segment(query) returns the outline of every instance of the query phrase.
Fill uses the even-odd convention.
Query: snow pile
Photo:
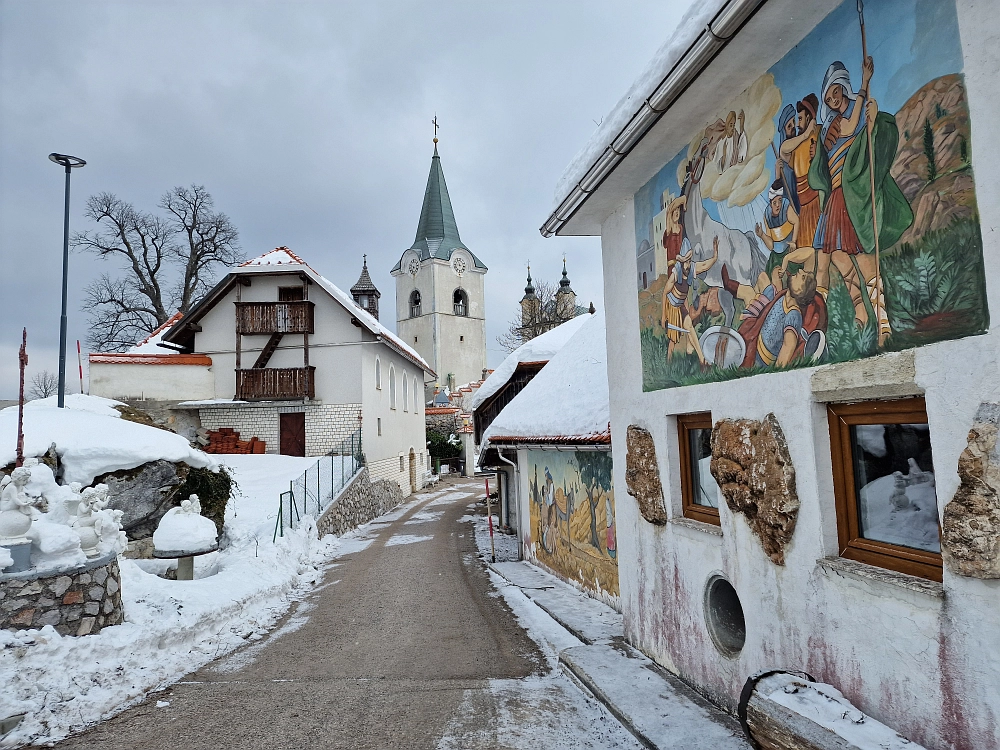
[[[159,346],[160,342],[167,331],[183,317],[183,313],[177,312],[142,341],[137,342],[135,346],[128,350],[128,354],[156,354],[161,355],[174,350]]]
[[[153,535],[154,549],[159,553],[169,552],[178,553],[185,552],[198,553],[215,548],[217,541],[217,530],[214,522],[200,514],[201,510],[200,503],[197,495],[192,494],[189,499],[183,500],[180,506],[171,509],[162,517]]]
[[[196,468],[213,468],[216,464],[210,456],[192,447],[185,438],[175,433],[122,419],[115,406],[124,404],[110,399],[78,394],[66,397],[66,408],[57,409],[55,397],[29,402],[24,411],[25,456],[43,456],[54,442],[64,470],[63,481],[89,484],[97,476],[116,470],[134,468],[148,462],[162,459],[173,462],[182,462]],[[12,464],[16,457],[17,406],[0,410],[0,465]]]
[[[570,163],[556,186],[553,207],[554,211],[581,180],[652,94],[724,5],[727,0],[704,0],[692,4],[681,20],[674,32],[664,44],[625,94],[605,117],[589,141]]]
[[[768,699],[812,721],[858,748],[878,748],[882,750],[925,750],[921,746],[906,739],[888,727],[858,710],[835,688],[827,684],[809,682],[787,674],[781,674],[767,679],[767,689],[778,683],[777,688],[767,694]]]
[[[508,356],[489,376],[475,393],[468,406],[469,411],[475,410],[488,398],[497,392],[508,382],[520,363],[533,362],[546,362],[552,359],[585,323],[590,319],[590,315],[580,315],[526,342]]]
[[[0,741],[1,748],[52,742],[142,700],[148,692],[171,683],[187,673],[249,641],[259,640],[304,588],[319,580],[319,566],[350,544],[329,536],[319,541],[314,526],[288,531],[272,544],[278,494],[315,459],[267,455],[224,457],[242,493],[227,505],[225,532],[226,549],[196,558],[195,581],[168,581],[144,570],[165,566],[162,561],[119,560],[126,622],[87,637],[62,637],[52,628],[0,633],[0,717],[26,713],[23,723]]]
[[[584,323],[547,364],[499,414],[482,437],[484,444],[493,436],[542,437],[567,436],[594,436],[608,431],[610,417],[606,354],[605,321],[603,311],[582,317]]]

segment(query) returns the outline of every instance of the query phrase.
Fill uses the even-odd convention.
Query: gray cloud
[[[394,293],[389,270],[412,240],[431,154],[430,117],[439,114],[442,159],[463,239],[488,264],[487,308],[491,366],[503,356],[493,341],[516,311],[529,256],[535,277],[557,279],[563,251],[580,301],[603,304],[599,242],[593,238],[543,240],[537,232],[551,205],[552,190],[563,169],[679,19],[691,0],[660,2],[353,3],[303,2],[68,2],[0,0],[0,399],[16,395],[16,351],[22,326],[29,326],[30,372],[56,368],[62,223],[62,174],[45,156],[55,150],[87,158],[88,166],[74,173],[72,228],[83,229],[82,208],[87,195],[107,190],[147,209],[172,185],[204,184],[240,228],[242,245],[249,257],[286,244],[345,290],[357,279],[362,253],[368,253],[373,278],[383,293],[383,319],[394,326]],[[70,361],[75,368],[75,341],[86,333],[80,290],[107,266],[89,255],[71,256]]]

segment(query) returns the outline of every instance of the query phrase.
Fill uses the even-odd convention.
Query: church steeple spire
[[[436,256],[443,251],[447,260],[452,250],[459,247],[465,247],[461,239],[454,214],[435,138],[434,150],[415,238],[410,248],[422,254],[426,253]]]
[[[367,257],[365,253],[363,256],[363,268],[359,279],[356,283],[350,290],[352,297],[357,305],[371,314],[377,319],[379,318],[378,303],[381,294],[372,281],[367,266]]]

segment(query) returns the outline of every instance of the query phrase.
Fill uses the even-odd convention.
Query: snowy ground
[[[162,568],[162,562],[120,560],[126,623],[85,638],[61,637],[52,627],[21,632],[0,631],[0,718],[23,713],[27,716],[17,728],[0,741],[0,748],[53,741],[140,701],[149,692],[173,682],[186,673],[250,641],[259,640],[284,612],[320,578],[319,566],[351,549],[356,535],[318,540],[310,527],[287,532],[272,545],[279,492],[315,460],[271,455],[224,456],[221,460],[232,470],[240,492],[227,508],[224,550],[196,558],[195,582],[168,581],[146,571]]]

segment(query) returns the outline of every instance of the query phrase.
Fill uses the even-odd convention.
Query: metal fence
[[[365,464],[361,444],[361,433],[360,428],[327,454],[319,457],[314,465],[290,483],[289,489],[280,495],[278,512],[273,539],[283,536],[285,530],[297,527],[306,518],[318,519],[334,499]]]

